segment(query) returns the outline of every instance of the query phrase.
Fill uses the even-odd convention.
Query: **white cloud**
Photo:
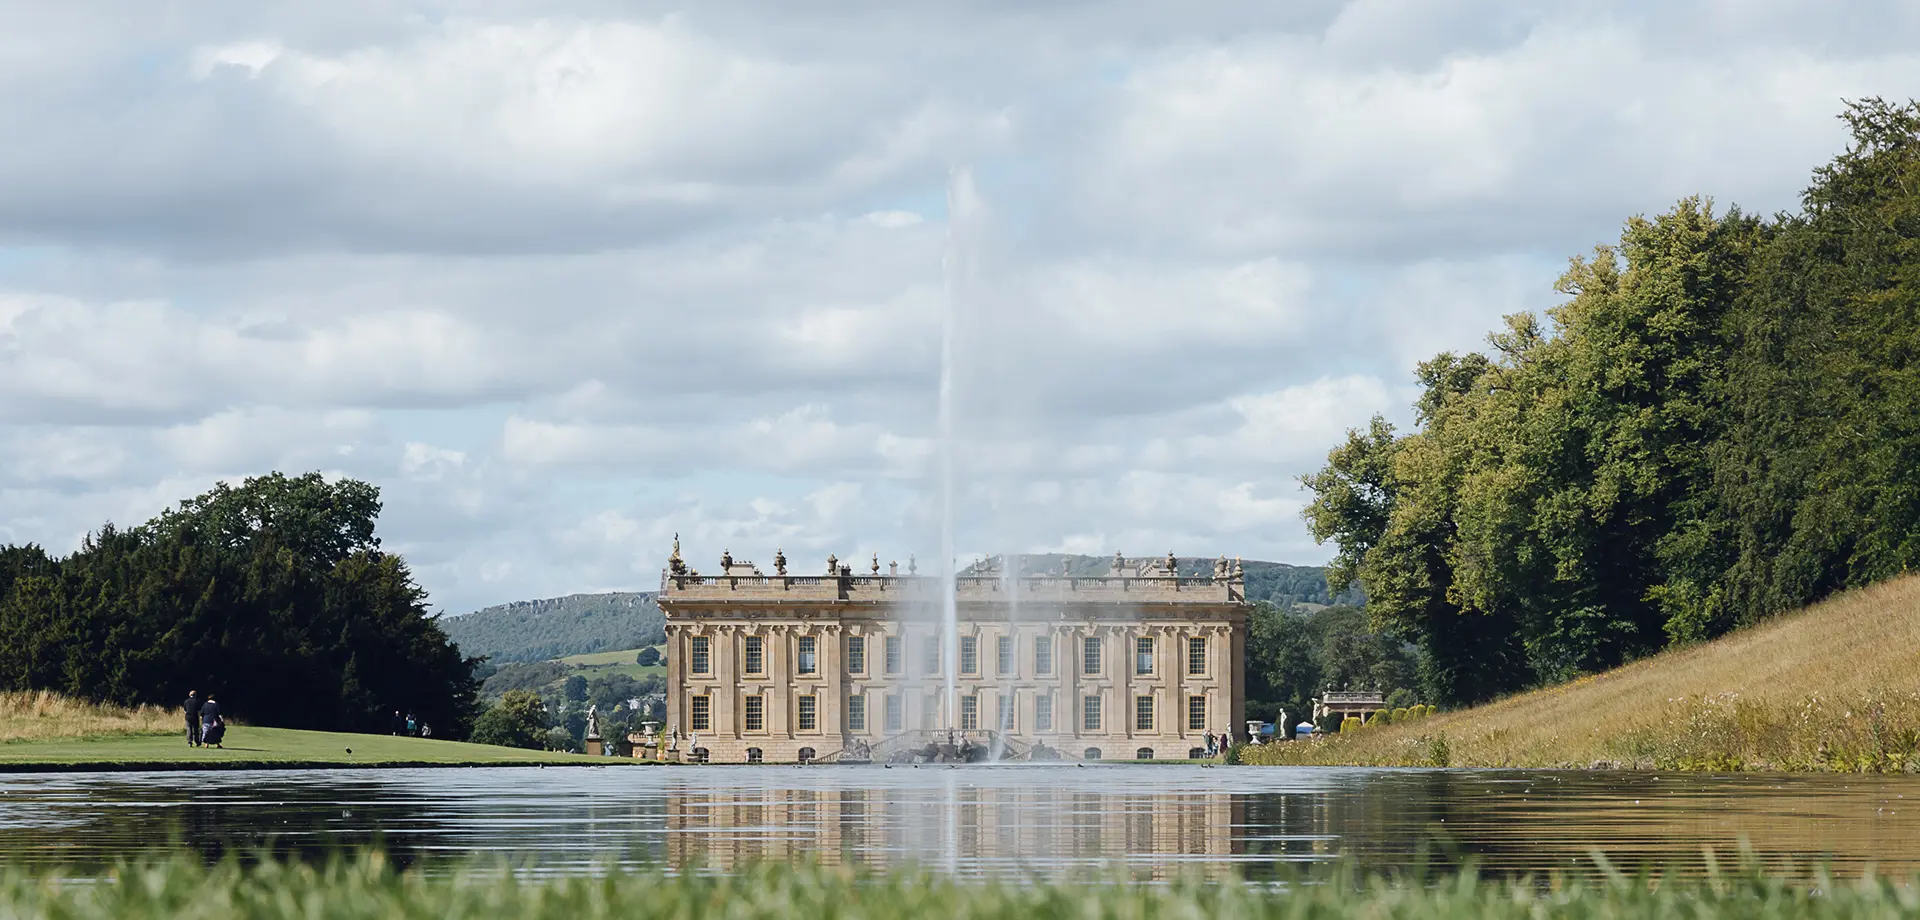
[[[1764,212],[1792,205],[1810,170],[1842,146],[1841,98],[1906,95],[1920,80],[1920,12],[1894,0],[1860,3],[1844,17],[1814,3],[1624,3],[1603,10],[1458,0],[1360,0],[1287,4],[778,4],[724,0],[665,14],[597,2],[494,0],[449,15],[398,15],[381,4],[218,0],[193,10],[42,3],[0,37],[0,393],[0,539],[69,548],[101,521],[136,522],[226,476],[317,468],[383,485],[383,535],[447,609],[578,590],[653,587],[673,532],[709,568],[723,547],[763,564],[784,548],[797,570],[937,553],[933,467],[949,169],[971,163],[978,185],[956,304],[961,546],[1324,559],[1300,526],[1295,478],[1372,412],[1405,419],[1413,361],[1477,345],[1501,314],[1547,307],[1563,260],[1617,234],[1622,219],[1699,191]]]

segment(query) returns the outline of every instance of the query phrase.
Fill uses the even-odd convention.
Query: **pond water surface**
[[[1730,862],[1743,841],[1776,866],[1825,859],[1844,873],[1920,871],[1920,778],[1808,775],[1249,768],[1117,764],[1095,766],[527,768],[0,775],[0,862],[15,866],[63,864],[84,871],[149,847],[179,842],[209,855],[263,847],[313,856],[378,843],[397,861],[432,868],[475,854],[496,854],[540,872],[583,872],[606,866],[726,869],[747,860],[800,858],[877,867],[917,864],[970,877],[1114,871],[1159,877],[1187,871],[1268,879],[1347,857],[1372,870],[1472,859],[1490,872],[1594,871],[1589,854],[1597,848],[1628,869],[1649,862],[1667,871],[1702,872],[1708,846]]]

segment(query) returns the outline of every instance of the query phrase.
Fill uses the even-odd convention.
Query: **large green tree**
[[[1764,220],[1689,197],[1661,216],[1628,220],[1618,243],[1573,261],[1557,288],[1569,299],[1542,315],[1511,316],[1483,354],[1441,354],[1416,369],[1423,389],[1412,430],[1398,434],[1378,418],[1333,449],[1324,468],[1303,480],[1315,496],[1305,513],[1316,538],[1336,544],[1330,584],[1360,583],[1376,627],[1420,643],[1426,688],[1438,699],[1462,703],[1611,666],[1673,643],[1706,638],[1834,591],[1904,572],[1920,561],[1920,207],[1920,107],[1869,100],[1848,108],[1853,146],[1816,174],[1802,213]]]
[[[262,724],[333,729],[383,730],[393,709],[408,711],[452,736],[463,734],[476,709],[473,667],[439,629],[402,558],[382,551],[373,530],[380,506],[375,488],[357,481],[274,474],[218,487],[135,529],[104,526],[66,559],[51,559],[33,547],[0,549],[0,688],[53,690],[87,699],[174,705],[191,689],[216,692],[228,713]]]

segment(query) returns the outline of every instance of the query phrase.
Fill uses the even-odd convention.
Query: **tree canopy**
[[[176,706],[192,689],[218,693],[226,712],[261,725],[382,731],[395,708],[461,735],[475,714],[474,662],[461,655],[426,610],[426,599],[401,557],[382,551],[373,530],[380,507],[377,488],[363,482],[273,474],[217,487],[134,529],[105,525],[70,556],[56,559],[35,546],[0,546],[0,690],[46,689],[86,699]]]
[[[1629,219],[1618,242],[1573,261],[1556,288],[1568,298],[1545,315],[1510,316],[1482,354],[1441,354],[1420,365],[1413,428],[1401,433],[1378,417],[1330,452],[1326,467],[1302,479],[1315,496],[1305,514],[1316,539],[1335,543],[1332,587],[1362,586],[1375,627],[1419,644],[1422,682],[1432,699],[1465,703],[1615,665],[1675,643],[1702,640],[1846,588],[1905,571],[1920,553],[1920,276],[1920,106],[1867,100],[1848,106],[1853,145],[1815,174],[1801,213],[1765,219],[1689,197],[1658,217]]]

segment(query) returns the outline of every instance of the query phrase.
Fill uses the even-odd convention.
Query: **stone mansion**
[[[944,741],[991,746],[1002,757],[1055,756],[1071,759],[1184,759],[1205,753],[1208,735],[1244,734],[1245,643],[1248,612],[1240,566],[1220,558],[1209,576],[1179,576],[1174,559],[1129,560],[1117,555],[1105,575],[1006,576],[976,567],[954,578],[958,629],[951,649],[942,626],[943,579],[872,562],[869,573],[857,575],[830,555],[824,575],[790,575],[783,554],[776,554],[773,574],[723,554],[719,573],[703,576],[684,563],[677,537],[658,599],[666,618],[668,678],[667,729],[688,760],[728,763],[878,760],[904,749]]]

